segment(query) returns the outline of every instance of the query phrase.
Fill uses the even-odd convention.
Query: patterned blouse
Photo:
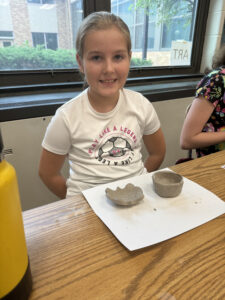
[[[214,70],[205,76],[199,83],[197,87],[196,93],[196,97],[202,96],[213,104],[215,108],[213,112],[204,127],[202,131],[205,132],[210,132],[225,131],[225,66],[223,66]],[[197,157],[200,157],[206,155],[225,149],[225,142],[222,143],[203,148],[197,149],[196,150]]]

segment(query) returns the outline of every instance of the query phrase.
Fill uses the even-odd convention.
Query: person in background
[[[212,70],[205,75],[199,83],[196,90],[196,96],[192,103],[184,122],[180,138],[180,144],[182,149],[196,149],[196,155],[199,157],[206,155],[225,149],[225,44],[213,55]]]
[[[57,110],[48,127],[42,143],[43,148],[39,166],[39,175],[49,189],[60,198],[70,197],[98,184],[102,184],[143,174],[158,169],[164,159],[165,151],[165,142],[158,117],[150,101],[137,92],[124,88],[129,71],[131,56],[131,41],[128,27],[119,17],[107,12],[95,12],[84,19],[77,34],[76,47],[76,58],[81,72],[88,86],[80,95],[64,104]],[[61,175],[61,169],[67,156],[70,164],[70,174],[68,180]],[[147,160],[143,163],[141,152],[141,146],[142,137],[149,154]]]

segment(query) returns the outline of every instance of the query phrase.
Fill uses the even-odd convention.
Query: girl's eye
[[[100,61],[101,57],[97,55],[95,57],[94,55],[91,59],[94,61]]]
[[[123,58],[123,56],[118,54],[119,55],[115,55],[115,60],[122,60]]]

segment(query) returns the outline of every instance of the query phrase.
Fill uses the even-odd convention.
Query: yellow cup
[[[21,209],[19,193],[16,174],[14,167],[4,160],[0,160],[0,299],[14,299],[18,300],[23,299],[28,299],[32,286],[31,274],[28,257]]]

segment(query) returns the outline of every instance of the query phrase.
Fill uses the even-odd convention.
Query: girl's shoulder
[[[200,96],[198,95],[205,96],[203,97],[213,103],[217,103],[223,99],[225,88],[224,90],[225,82],[225,69],[223,66],[210,72],[209,74],[205,75],[198,85],[196,91],[196,97]]]
[[[213,70],[207,74],[202,78],[198,84],[197,88],[206,85],[210,85],[212,82],[217,81],[217,82],[219,81],[223,83],[225,82],[225,66],[222,66],[218,68]]]
[[[82,104],[85,100],[87,96],[87,92],[86,90],[82,92],[73,98],[64,103],[58,110],[62,111],[67,112],[71,111],[75,109],[78,109],[81,104],[82,106]]]
[[[208,74],[205,76],[211,78],[215,78],[219,76],[222,76],[224,81],[225,79],[224,80],[225,72],[225,66],[220,66],[222,67],[219,67],[213,70]]]
[[[141,102],[139,101],[148,102],[150,101],[145,97],[141,93],[131,89],[126,88],[122,88],[124,89],[122,90],[125,97],[129,100],[133,102]]]
[[[148,114],[154,110],[151,101],[144,96],[144,95],[139,92],[129,89],[123,89],[122,91],[124,99],[123,100],[124,104],[125,102],[126,107],[134,111],[138,114],[142,114],[144,115]]]

